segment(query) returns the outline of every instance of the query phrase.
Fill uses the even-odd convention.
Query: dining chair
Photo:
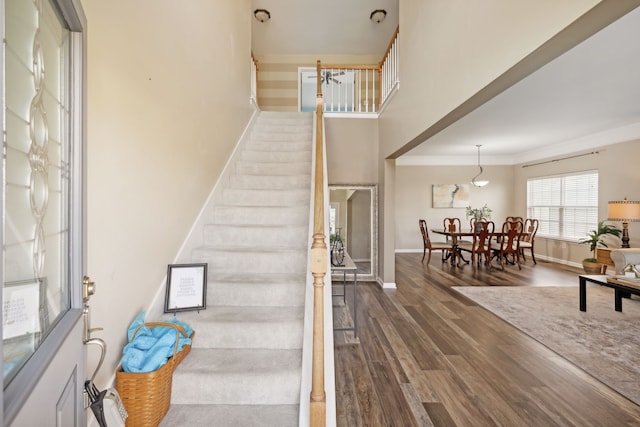
[[[423,251],[423,257],[421,262],[423,262],[428,249],[429,253],[427,264],[429,264],[431,257],[431,253],[438,250],[442,252],[442,262],[446,261],[446,256],[452,249],[452,242],[433,242],[430,240],[427,225],[425,219],[419,219],[419,227],[422,235],[424,248]]]
[[[539,225],[539,220],[532,218],[527,218],[524,223],[523,235],[520,241],[520,245],[521,255],[524,261],[526,261],[524,250],[529,249],[531,253],[532,261],[533,259],[534,264],[537,264],[535,259],[534,250],[534,244],[535,238]]]
[[[444,228],[445,231],[454,232],[462,232],[461,220],[456,217],[452,217],[454,218],[444,218],[443,222]],[[460,243],[465,241],[470,242],[470,240],[460,239],[462,238],[457,238],[457,242]]]
[[[507,257],[512,257],[512,262],[518,265],[518,268],[521,269],[520,258],[520,240],[523,230],[523,225],[522,221],[504,221],[502,228],[502,238],[500,242],[495,242],[491,244],[491,260],[497,257],[503,271],[505,262],[509,262]]]
[[[446,231],[453,232],[457,232],[461,231],[461,222],[459,218],[444,218],[443,222],[444,230]]]
[[[470,230],[472,233],[475,229],[475,223],[479,220],[472,216],[469,221],[470,229]]]
[[[488,265],[491,258],[491,236],[494,234],[495,226],[493,221],[479,220],[474,222],[473,237],[473,241],[469,243],[465,242],[459,245],[459,250],[471,252],[471,262],[474,268],[480,266],[482,256],[484,255],[485,259],[485,264]]]

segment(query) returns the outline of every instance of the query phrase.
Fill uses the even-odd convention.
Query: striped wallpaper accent
[[[258,86],[258,100],[260,108],[265,111],[280,111],[293,112],[298,111],[298,71],[299,67],[315,68],[318,59],[327,64],[346,64],[377,65],[382,58],[377,55],[332,55],[328,56],[302,55],[254,55],[259,63]]]

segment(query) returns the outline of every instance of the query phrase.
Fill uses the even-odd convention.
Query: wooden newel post
[[[324,427],[326,423],[326,397],[324,381],[324,281],[327,271],[327,249],[324,232],[324,194],[322,116],[322,97],[320,93],[317,98],[316,113],[316,135],[315,148],[316,152],[314,186],[314,231],[311,249],[311,271],[313,278],[314,294],[313,323],[312,380],[310,398],[310,423],[312,427]],[[318,90],[320,90],[320,61],[318,61]]]

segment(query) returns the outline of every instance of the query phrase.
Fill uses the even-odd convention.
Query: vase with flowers
[[[492,211],[486,204],[480,208],[473,208],[470,206],[466,206],[466,214],[467,218],[473,217],[477,221],[484,219],[490,220]]]

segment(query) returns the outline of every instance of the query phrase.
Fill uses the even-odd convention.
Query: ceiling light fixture
[[[261,22],[265,22],[269,20],[271,16],[269,11],[265,9],[255,9],[253,13],[255,18],[259,21]]]
[[[379,9],[372,11],[370,15],[370,20],[374,21],[374,22],[378,23],[382,22],[385,18],[387,14],[386,10],[382,9]]]
[[[486,186],[489,182],[488,180],[475,180],[483,173],[483,169],[480,163],[480,147],[483,145],[476,145],[478,153],[477,155],[478,157],[478,166],[480,170],[480,171],[477,175],[473,177],[471,181],[472,185],[476,186],[477,187],[482,187]]]

